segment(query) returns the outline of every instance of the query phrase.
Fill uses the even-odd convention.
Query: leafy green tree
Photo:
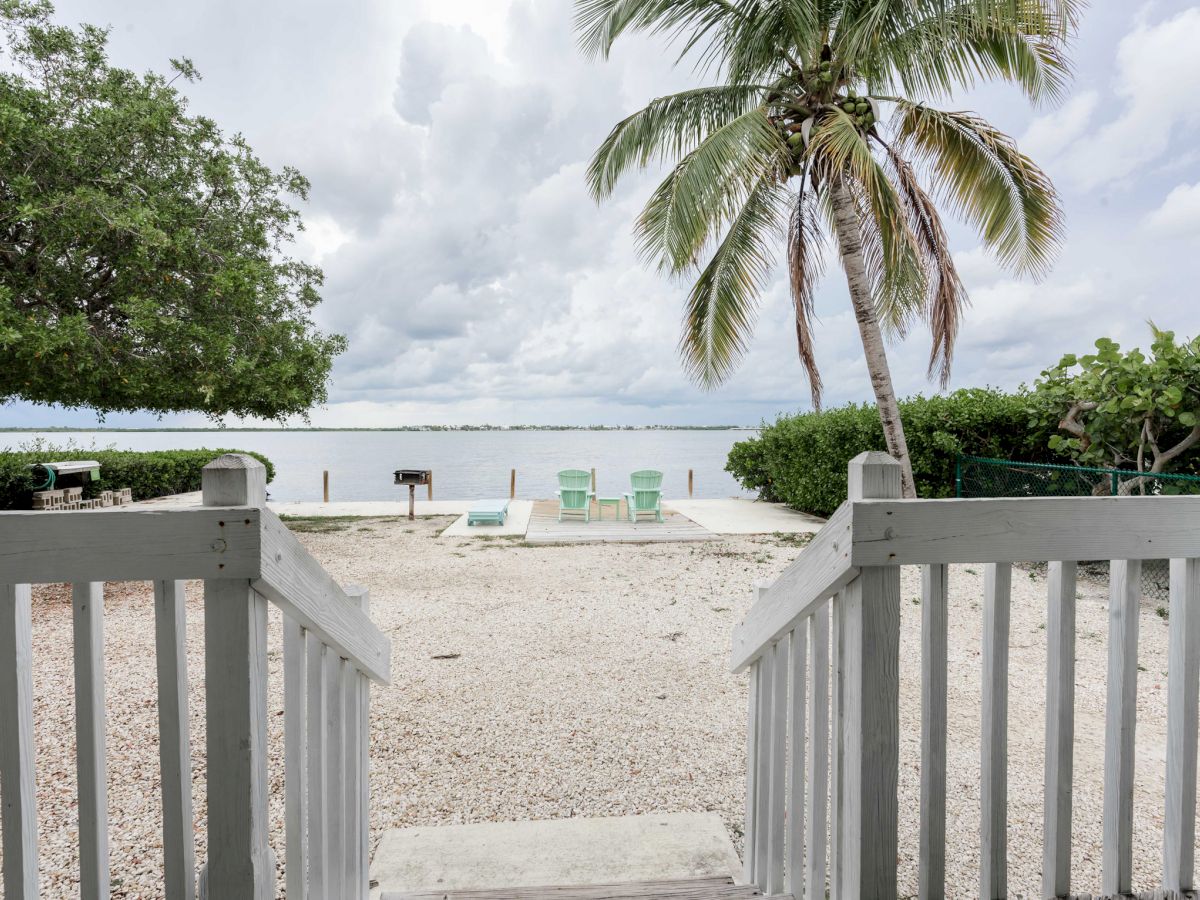
[[[1150,356],[1137,349],[1122,351],[1118,343],[1104,337],[1094,342],[1098,352],[1081,356],[1068,354],[1036,382],[1032,399],[1037,418],[1063,432],[1050,437],[1050,447],[1085,465],[1126,468],[1152,473],[1166,472],[1185,463],[1187,452],[1200,444],[1200,336],[1186,342],[1178,343],[1173,332],[1160,330],[1152,325],[1153,339]],[[1136,487],[1136,479],[1127,486]]]
[[[727,379],[746,350],[781,235],[786,251],[799,353],[816,407],[822,390],[812,337],[814,291],[822,273],[824,236],[832,233],[843,265],[888,449],[902,463],[905,495],[914,495],[911,464],[886,357],[884,331],[902,335],[917,319],[926,319],[934,337],[929,369],[946,381],[966,297],[933,196],[977,229],[984,244],[1010,269],[1037,276],[1046,272],[1061,236],[1062,212],[1050,179],[1019,151],[1012,139],[972,112],[938,110],[925,101],[948,98],[956,89],[989,80],[1013,81],[1033,102],[1061,98],[1070,68],[1064,52],[1083,0],[576,0],[576,25],[584,51],[605,57],[620,36],[638,31],[669,35],[720,83],[663,97],[617,124],[594,155],[588,174],[592,194],[602,200],[629,170],[668,160],[675,165],[649,200],[636,225],[642,253],[672,275],[695,278],[686,303],[681,350],[689,374],[706,387]],[[889,126],[881,120],[886,105],[895,109]]]
[[[54,24],[47,0],[0,0],[4,58],[0,73],[0,403],[17,399],[110,411],[201,411],[215,418],[227,414],[276,418],[303,413],[326,399],[326,383],[334,357],[345,348],[344,338],[317,332],[310,318],[322,279],[321,269],[286,256],[287,247],[303,223],[288,198],[306,199],[309,183],[292,168],[275,172],[258,160],[241,136],[226,137],[211,119],[190,115],[173,81],[198,77],[190,61],[171,61],[176,76],[140,75],[111,66],[106,55],[107,31],[86,24],[77,30]]]

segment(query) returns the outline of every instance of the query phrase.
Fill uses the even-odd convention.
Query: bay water
[[[516,495],[520,498],[550,498],[557,486],[556,473],[565,468],[596,469],[598,494],[615,496],[629,489],[629,473],[639,469],[655,469],[664,472],[663,491],[668,500],[688,497],[688,469],[693,470],[695,498],[750,496],[724,469],[731,445],[757,435],[757,429],[701,430],[648,430],[368,431],[274,431],[0,432],[0,449],[15,448],[39,439],[52,446],[77,448],[83,458],[89,449],[146,450],[220,448],[260,452],[274,463],[277,475],[268,488],[272,501],[321,500],[323,471],[329,470],[331,501],[407,499],[407,489],[393,484],[393,471],[401,468],[430,469],[433,473],[435,499],[472,499],[509,496],[510,469],[517,469]],[[418,488],[418,498],[425,498],[425,488]]]

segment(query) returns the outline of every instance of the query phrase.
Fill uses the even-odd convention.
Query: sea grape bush
[[[848,462],[862,451],[887,449],[875,405],[853,404],[839,408],[779,417],[774,423],[764,425],[758,437],[734,444],[725,467],[745,488],[758,491],[761,497],[819,515],[828,516],[846,499]],[[953,497],[956,459],[959,453],[1011,459],[1043,459],[1050,429],[1031,418],[1028,396],[1024,393],[1009,394],[990,389],[963,389],[944,396],[910,398],[899,403],[909,441],[917,490],[920,497]]]
[[[100,480],[86,483],[85,496],[89,498],[104,490],[131,488],[135,500],[200,490],[202,468],[223,453],[240,453],[245,451],[216,449],[176,450],[145,452],[111,450],[51,449],[33,447],[0,451],[0,510],[29,509],[31,505],[33,485],[30,466],[36,463],[81,459],[97,460],[100,464]],[[266,465],[268,482],[274,478],[274,467],[268,458],[256,453],[249,453]]]
[[[1096,352],[1080,356],[1066,354],[1057,365],[1043,372],[1031,396],[1031,408],[1038,425],[1053,432],[1048,442],[1051,450],[1083,465],[1134,469],[1139,471],[1200,473],[1200,336],[1180,343],[1172,332],[1152,327],[1153,341],[1149,355],[1136,348],[1125,351],[1113,340],[1104,337],[1095,342]]]

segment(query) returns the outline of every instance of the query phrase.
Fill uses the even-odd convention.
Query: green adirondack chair
[[[631,493],[624,494],[630,521],[636,523],[642,515],[653,515],[658,523],[664,521],[661,509],[661,485],[663,472],[651,470],[641,470],[631,474]]]
[[[556,493],[559,500],[559,511],[558,520],[561,522],[565,516],[580,517],[586,522],[590,522],[590,511],[591,501],[594,495],[590,488],[590,473],[583,470],[569,469],[558,472],[559,489]]]

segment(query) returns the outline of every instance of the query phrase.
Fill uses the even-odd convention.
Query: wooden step
[[[729,876],[719,876],[676,880],[598,885],[561,885],[444,891],[395,892],[383,893],[381,900],[649,900],[653,898],[668,898],[672,900],[747,900],[761,896],[757,886],[735,884]]]

